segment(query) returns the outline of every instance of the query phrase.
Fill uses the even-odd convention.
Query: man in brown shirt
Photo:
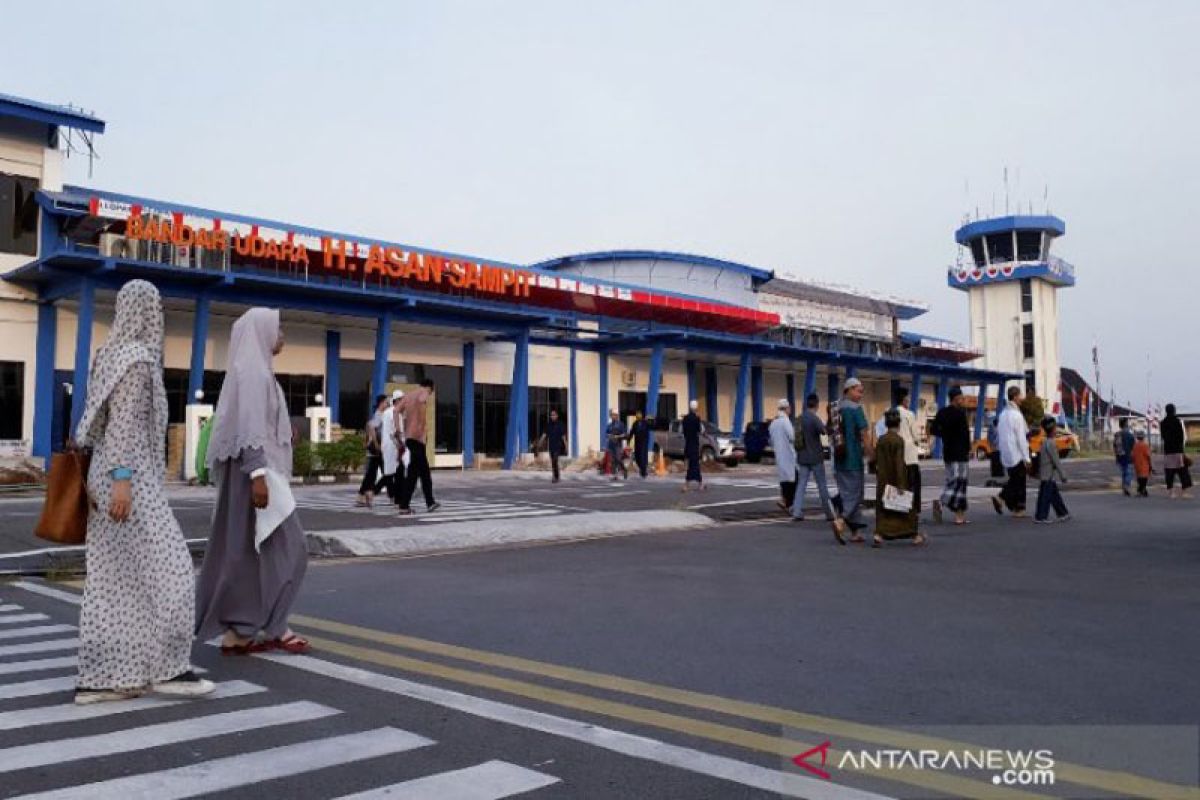
[[[410,461],[407,471],[405,486],[401,498],[399,513],[404,516],[413,514],[410,504],[419,479],[428,511],[435,511],[441,505],[434,499],[431,471],[428,459],[426,439],[427,433],[427,405],[434,392],[434,383],[430,378],[420,382],[420,387],[404,396],[399,405],[399,409],[404,421],[405,444],[410,453]]]

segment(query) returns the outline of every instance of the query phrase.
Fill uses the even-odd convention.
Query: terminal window
[[[1021,308],[1022,312],[1032,312],[1033,306],[1032,279],[1026,278],[1021,280],[1020,284],[1021,288]]]
[[[24,438],[23,429],[24,408],[23,403],[24,375],[24,363],[4,361],[0,363],[0,439],[9,440],[19,440]]]
[[[1025,323],[1022,328],[1023,358],[1030,359],[1035,357],[1034,328],[1033,323]]]
[[[0,172],[0,252],[12,253],[22,255],[35,255],[37,243],[37,206],[35,196],[40,183],[35,179]]]

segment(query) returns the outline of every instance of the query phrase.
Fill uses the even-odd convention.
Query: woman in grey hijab
[[[194,612],[194,583],[191,558],[182,533],[164,494],[166,428],[169,414],[162,376],[163,316],[158,289],[144,280],[127,282],[117,295],[114,322],[106,343],[98,350],[89,376],[86,406],[76,431],[76,442],[93,450],[87,482],[92,509],[88,517],[86,553],[87,572],[81,609],[76,704],[85,704],[136,697],[146,691],[185,696],[206,694],[214,690],[212,682],[195,677],[190,665]]]
[[[291,632],[287,620],[308,565],[305,538],[288,485],[292,463],[292,429],[285,398],[273,372],[272,359],[284,346],[278,310],[253,307],[236,321],[231,332],[227,369],[214,416],[207,457],[218,493],[210,536],[198,584],[196,634],[204,640],[222,634],[222,654],[241,655],[275,649],[301,654],[310,648],[307,641]]]

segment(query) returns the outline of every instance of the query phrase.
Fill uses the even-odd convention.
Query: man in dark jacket
[[[682,431],[684,438],[684,455],[687,462],[687,470],[683,491],[688,492],[691,482],[695,481],[700,489],[705,489],[700,466],[701,459],[700,438],[702,430],[702,423],[697,413],[698,401],[692,400],[689,404],[689,411],[682,420]]]
[[[1188,491],[1193,485],[1184,450],[1186,442],[1186,433],[1182,420],[1177,416],[1175,404],[1166,404],[1165,409],[1166,414],[1160,425],[1163,449],[1165,481],[1171,498],[1189,498]],[[1180,482],[1180,489],[1177,494],[1174,484],[1176,477]]]
[[[1115,460],[1120,472],[1123,495],[1132,496],[1133,471],[1132,464],[1132,450],[1135,443],[1135,437],[1128,427],[1128,418],[1120,418],[1118,422],[1119,428],[1114,435],[1112,446]]]
[[[795,423],[795,444],[797,468],[797,485],[791,513],[794,520],[801,522],[804,518],[803,509],[809,476],[813,478],[817,488],[821,506],[839,541],[847,526],[836,512],[830,497],[824,466],[825,458],[823,440],[827,435],[826,425],[816,413],[820,406],[820,397],[813,392],[805,400],[805,410]]]
[[[629,438],[633,443],[633,457],[642,479],[646,479],[648,472],[649,441],[651,430],[649,422],[645,418],[640,409],[636,414],[634,422],[630,427]]]
[[[956,525],[966,524],[968,479],[971,448],[971,433],[968,417],[964,409],[965,401],[961,387],[955,386],[949,390],[950,404],[939,410],[932,423],[932,434],[941,438],[945,475],[945,485],[941,497],[933,503],[934,522],[942,522],[943,507],[954,513]]]
[[[560,482],[560,474],[559,459],[566,453],[566,428],[559,416],[558,411],[552,409],[549,413],[549,420],[543,436],[545,440],[552,467],[552,483]]]

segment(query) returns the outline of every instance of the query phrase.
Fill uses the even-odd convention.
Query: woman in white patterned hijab
[[[163,694],[189,696],[211,693],[214,684],[194,676],[190,664],[194,615],[194,585],[192,561],[181,530],[166,500],[164,487],[167,404],[162,375],[163,315],[158,289],[144,280],[128,282],[117,295],[115,317],[108,339],[98,351],[89,377],[85,410],[76,431],[77,442],[94,449],[87,482],[94,509],[89,513],[86,550],[87,570],[80,621],[76,704],[129,699],[149,691]]]

